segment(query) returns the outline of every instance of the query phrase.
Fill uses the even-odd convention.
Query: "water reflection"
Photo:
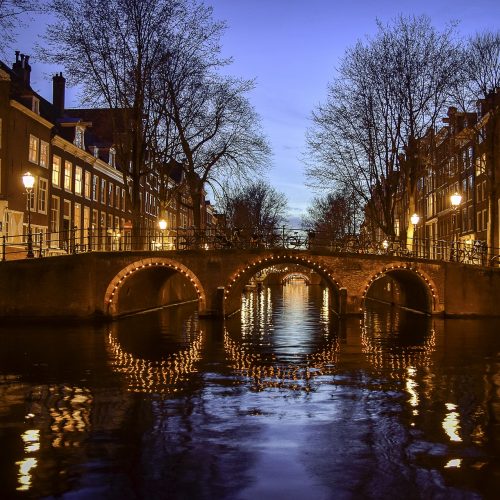
[[[286,388],[291,390],[308,392],[315,389],[311,382],[335,371],[339,346],[337,323],[332,325],[329,307],[329,291],[318,286],[309,287],[303,282],[292,281],[281,287],[267,287],[257,291],[248,292],[243,296],[240,321],[234,320],[227,322],[224,333],[224,347],[229,365],[242,379],[242,384],[252,380],[252,389],[258,391],[268,388]],[[281,293],[275,292],[279,288]]]
[[[176,393],[188,382],[190,376],[198,371],[197,365],[201,358],[204,341],[204,335],[198,325],[197,315],[193,314],[183,321],[183,327],[179,331],[177,322],[171,323],[172,310],[164,310],[159,317],[160,322],[146,327],[142,324],[141,332],[138,336],[136,329],[130,329],[129,321],[124,329],[124,322],[114,322],[107,334],[107,347],[109,354],[109,363],[113,371],[122,376],[127,391],[151,394],[159,394],[166,395]],[[150,349],[151,343],[161,346],[161,350],[149,351],[148,358],[138,355],[135,347],[137,340],[148,343]],[[123,344],[130,346],[136,352],[127,352]],[[161,357],[158,359],[151,359],[151,354]],[[134,318],[138,326],[141,318]],[[129,332],[134,332],[132,339]]]
[[[363,316],[339,322],[330,311],[328,289],[296,283],[245,294],[242,311],[224,324],[199,320],[191,307],[128,318],[101,329],[83,328],[78,331],[59,326],[0,333],[0,498],[26,497],[45,498],[204,498],[236,499],[255,498],[493,498],[498,489],[500,445],[500,321],[444,321],[372,304]]]

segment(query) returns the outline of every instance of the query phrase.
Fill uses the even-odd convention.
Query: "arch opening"
[[[181,303],[198,301],[199,308],[203,308],[205,303],[205,294],[198,279],[190,270],[178,263],[165,259],[160,259],[141,261],[131,264],[118,273],[109,284],[105,294],[104,303],[104,310],[108,316],[117,317],[160,308]]]
[[[417,312],[428,314],[432,314],[434,303],[434,291],[429,280],[414,270],[407,268],[395,268],[397,269],[386,270],[380,273],[373,278],[367,286],[364,297],[365,301],[370,300],[388,304],[392,306],[396,306]]]
[[[337,313],[341,313],[343,298],[340,285],[331,274],[329,270],[320,262],[316,262],[306,257],[285,255],[283,256],[273,256],[253,262],[238,270],[231,278],[229,283],[224,289],[224,315],[229,316],[240,310],[242,305],[242,295],[245,290],[275,285],[283,285],[288,276],[300,276],[303,281],[304,285],[320,285],[329,289],[329,308]]]

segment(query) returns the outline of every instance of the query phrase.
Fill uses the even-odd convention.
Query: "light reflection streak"
[[[16,489],[19,491],[27,491],[30,489],[32,482],[32,470],[37,467],[38,463],[36,458],[32,457],[28,457],[15,463],[19,466],[19,475],[18,477],[19,485]]]
[[[442,426],[451,441],[456,442],[461,442],[462,440],[459,434],[460,425],[459,422],[459,414],[456,410],[457,410],[457,405],[450,403],[445,403],[446,407],[448,411],[443,421]]]

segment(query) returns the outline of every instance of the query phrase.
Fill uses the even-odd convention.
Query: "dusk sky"
[[[290,214],[294,219],[304,212],[314,194],[304,186],[305,181],[302,157],[305,152],[305,132],[310,123],[311,112],[318,103],[324,101],[328,82],[333,79],[336,65],[346,49],[359,39],[376,33],[376,18],[386,23],[399,14],[428,14],[436,27],[441,28],[451,21],[459,21],[459,30],[464,36],[486,29],[498,29],[500,20],[500,0],[440,0],[430,1],[356,0],[349,2],[330,0],[212,0],[205,2],[214,7],[214,18],[227,20],[228,29],[223,40],[223,54],[234,58],[230,73],[236,76],[256,79],[257,85],[250,98],[262,119],[263,128],[269,139],[273,152],[270,162],[269,181],[280,191],[286,194],[289,201]],[[33,70],[32,79],[33,87],[45,97],[51,100],[51,75],[62,69],[43,66],[32,56]],[[18,38],[17,48],[26,54],[33,54],[34,35],[43,31],[44,22],[40,19]],[[67,107],[79,105],[75,92],[68,92]],[[13,57],[5,62],[12,64]]]

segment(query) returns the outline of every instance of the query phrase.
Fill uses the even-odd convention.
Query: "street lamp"
[[[34,258],[33,245],[31,224],[31,197],[35,180],[34,176],[30,172],[26,172],[22,178],[23,184],[26,190],[27,203],[28,213],[28,223],[27,246],[27,258]]]
[[[455,260],[454,249],[456,238],[456,228],[457,224],[456,223],[458,207],[460,206],[462,200],[462,196],[457,192],[450,196],[451,204],[454,211],[453,218],[453,224],[452,228],[453,232],[452,237],[452,243],[451,256],[450,260]]]
[[[417,241],[416,236],[416,226],[418,225],[420,218],[418,214],[417,213],[413,213],[410,218],[410,220],[413,226],[413,247],[414,251],[417,255],[418,257],[418,248],[416,242]]]
[[[164,219],[160,219],[158,223],[159,227],[161,231],[161,245],[162,251],[164,248],[164,232],[167,226],[167,221]]]

